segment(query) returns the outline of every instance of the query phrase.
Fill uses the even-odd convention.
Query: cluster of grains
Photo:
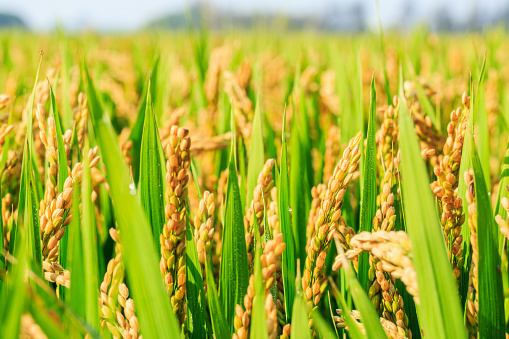
[[[80,148],[83,147],[83,142],[87,127],[88,115],[87,98],[86,94],[80,92],[78,96],[78,105],[74,111],[74,117],[76,128],[77,134],[77,138]]]
[[[391,274],[392,278],[399,279],[405,284],[408,292],[413,296],[416,303],[419,304],[419,300],[417,280],[416,274],[411,257],[411,244],[408,235],[402,231],[378,231],[376,232],[362,232],[356,235],[352,238],[350,243],[353,248],[351,251],[347,251],[346,255],[349,259],[356,256],[363,251],[370,252],[374,258],[379,259],[380,263],[376,263],[381,272],[386,272]],[[333,264],[333,268],[338,270],[342,265],[342,259],[339,255]],[[395,315],[400,308],[392,307],[393,312]],[[403,308],[401,298],[398,298],[397,304],[401,300],[401,308]],[[389,283],[390,279],[384,279]]]
[[[12,195],[8,192],[2,199],[2,221],[4,226],[3,229],[3,243],[4,249],[9,249],[10,235],[10,227],[14,221],[12,215],[12,211],[13,207],[12,202]]]
[[[468,206],[468,215],[469,213],[468,223],[470,230],[470,239],[472,251],[471,265],[469,275],[469,280],[467,294],[466,316],[467,320],[467,327],[470,338],[477,338],[478,328],[478,312],[479,308],[478,297],[478,261],[479,257],[478,252],[477,223],[477,209],[475,193],[474,173],[472,169],[464,172],[464,179],[467,186],[466,195]]]
[[[509,224],[506,220],[509,216],[509,199],[506,197],[502,197],[501,202],[502,207],[505,209],[506,213],[506,219],[505,219],[500,215],[495,216],[495,220],[499,226],[500,228],[501,233],[507,238],[509,238]],[[509,191],[509,186],[505,188]]]
[[[462,249],[462,244],[463,238],[461,234],[461,227],[465,219],[463,212],[463,204],[462,200],[458,195],[459,171],[465,134],[468,123],[468,110],[469,100],[465,92],[463,95],[464,112],[459,108],[455,110],[451,113],[451,120],[447,127],[448,135],[446,142],[443,148],[443,155],[438,156],[438,162],[434,167],[434,172],[437,178],[431,185],[434,194],[437,198],[440,212],[443,229],[455,278],[459,278],[464,259]]]
[[[248,59],[244,59],[236,73],[236,77],[239,87],[245,91],[248,89],[251,79],[252,72],[251,71],[251,64]]]
[[[284,291],[283,273],[282,272],[281,258],[279,256],[276,261],[275,282],[275,290],[273,291],[275,295],[275,303],[277,310],[278,330],[282,336],[287,333],[289,337],[290,329],[290,324],[286,324],[286,315]],[[268,198],[267,209],[267,218],[266,237],[273,238],[280,235],[278,214],[277,197],[277,188],[273,187],[270,192],[270,197]],[[287,338],[283,336],[282,338]]]
[[[397,150],[396,147],[399,133],[398,130],[398,116],[399,98],[394,95],[393,101],[393,105],[389,105],[379,108],[383,113],[383,117],[380,129],[376,133],[376,143],[380,151],[377,155],[382,162],[387,166],[391,163],[396,154]]]
[[[228,132],[223,134],[215,136],[209,138],[199,139],[195,141],[193,140],[193,144],[191,148],[191,152],[193,156],[201,153],[206,152],[214,151],[224,149],[230,146],[231,142],[231,138],[232,132]]]
[[[339,97],[336,92],[336,75],[334,70],[330,69],[321,73],[320,80],[320,85],[319,94],[320,102],[323,106],[325,111],[327,111],[335,115],[339,114],[340,101]]]
[[[18,183],[21,172],[21,163],[22,163],[21,159],[22,153],[16,151],[8,150],[7,161],[0,168],[1,177],[2,189],[13,188],[19,186]]]
[[[170,297],[173,308],[181,324],[183,324],[186,316],[186,306],[185,302],[186,286],[186,241],[185,237],[186,231],[186,219],[187,213],[186,200],[188,192],[187,186],[189,179],[188,171],[190,164],[190,158],[189,149],[191,145],[191,140],[188,135],[188,130],[174,125],[171,129],[168,143],[166,148],[168,158],[166,166],[166,178],[167,184],[165,213],[166,219],[166,223],[163,227],[163,232],[160,236],[161,254],[160,268],[163,275],[167,292]]]
[[[315,234],[315,224],[318,217],[318,213],[320,209],[321,202],[324,198],[328,187],[324,184],[319,184],[311,189],[312,200],[310,209],[309,214],[306,232],[307,239],[306,250],[307,251]]]
[[[265,302],[266,320],[269,338],[276,338],[278,333],[278,314],[277,309],[270,291],[275,281],[275,274],[278,264],[278,260],[284,250],[286,245],[283,241],[283,235],[275,229],[274,238],[265,243],[263,253],[261,256],[262,276],[265,292]],[[245,339],[249,338],[252,309],[255,287],[255,276],[252,274],[249,281],[248,291],[244,299],[244,309],[239,305],[236,306],[236,312],[234,323],[236,332],[233,336],[234,339]]]
[[[321,204],[315,224],[315,234],[308,247],[303,278],[302,281],[302,287],[310,309],[318,304],[327,285],[327,281],[325,271],[325,260],[330,248],[333,238],[337,237],[345,249],[350,249],[350,240],[354,233],[353,229],[346,227],[344,220],[341,215],[341,209],[343,202],[344,195],[356,169],[361,155],[359,145],[362,139],[362,134],[358,133],[354,138],[350,140],[348,147],[344,150],[343,155],[329,181],[326,192]]]
[[[274,230],[279,230],[278,208],[277,201],[277,187],[273,187],[270,192],[270,198],[268,199],[267,208],[267,216],[268,230],[267,230],[269,235],[272,235]]]
[[[335,165],[335,161],[340,155],[340,144],[341,146],[340,137],[340,129],[335,125],[331,125],[328,130],[327,137],[325,144],[324,164],[323,171],[323,182],[327,182],[329,180],[333,173]]]
[[[8,102],[10,98],[7,94],[0,94],[0,111],[4,109],[7,105]]]
[[[236,120],[243,136],[249,136],[251,132],[251,125],[250,118],[254,116],[253,110],[253,106],[246,92],[246,88],[241,87],[239,76],[225,70],[224,75],[225,84],[224,89],[225,93],[227,94],[233,106]]]
[[[208,191],[205,191],[201,200],[200,200],[198,213],[195,215],[194,220],[195,231],[194,236],[197,246],[198,258],[201,264],[205,264],[206,254],[210,249],[210,242],[214,233],[213,222],[214,224],[215,200],[214,195]]]
[[[43,265],[44,275],[45,279],[49,281],[65,287],[70,289],[70,272],[62,267],[59,263],[55,262],[51,262],[43,261]]]
[[[122,259],[121,248],[119,241],[119,233],[115,228],[110,228],[110,235],[116,243],[115,250],[116,256],[108,262],[107,269],[100,287],[100,303],[101,325],[103,329],[108,328],[114,338],[128,338],[132,339],[143,338],[140,334],[138,320],[135,314],[135,305],[133,299],[129,298],[129,290],[123,282],[124,278],[124,268]]]
[[[214,222],[215,202],[215,198],[213,194],[208,191],[205,191],[202,198],[199,203],[199,209],[194,218],[194,239],[196,244],[198,255],[198,259],[202,267],[202,274],[205,291],[207,287],[206,280],[206,271],[205,266],[207,255],[211,248],[211,241],[214,236],[215,231],[213,226]]]
[[[385,172],[384,176],[381,182],[382,191],[379,197],[379,202],[380,208],[376,212],[375,216],[373,220],[373,229],[376,231],[382,230],[383,231],[389,231],[393,230],[396,219],[395,209],[393,205],[395,198],[394,194],[391,192],[392,186],[391,182],[393,173],[392,167],[392,163],[389,163],[389,166]]]
[[[34,320],[32,316],[28,313],[21,315],[19,339],[47,339],[47,337],[38,324]]]
[[[211,53],[210,52],[209,65],[205,77],[204,88],[205,94],[209,105],[215,107],[217,104],[219,92],[219,87],[221,72],[224,66],[224,61],[227,57],[228,49],[224,47],[220,47],[213,49]]]
[[[72,202],[73,190],[74,183],[81,183],[82,173],[83,168],[81,162],[75,165],[64,183],[63,191],[55,198],[46,204],[46,208],[40,217],[40,223],[43,261],[54,262],[58,260],[58,244],[65,231],[65,226],[69,226],[72,216],[70,210]],[[88,155],[90,168],[95,167],[99,161],[98,151],[97,146],[89,151]]]
[[[343,310],[339,309],[336,309],[337,316],[334,316],[333,319],[335,323],[338,328],[344,328],[348,330],[350,330],[349,329],[346,322]],[[356,310],[351,310],[350,315],[356,323],[360,330],[365,334],[365,330],[364,325],[360,322],[358,321],[361,319],[360,312]]]
[[[391,277],[389,273],[384,271],[382,262],[377,258],[370,254],[370,262],[369,277],[370,285],[368,294],[379,315],[386,320],[387,324],[392,323],[394,326],[398,335],[404,337],[410,337],[408,327],[408,318],[404,310],[403,299],[394,285],[394,281]],[[379,197],[380,201],[380,207],[377,211],[373,223],[373,231],[393,231],[396,218],[395,209],[393,205],[394,201],[394,195],[391,191],[392,167],[391,163],[381,181],[382,191]]]
[[[47,178],[44,196],[40,203],[40,208],[39,213],[41,217],[45,211],[47,205],[53,201],[58,192],[57,184],[58,172],[58,157],[55,121],[52,116],[48,117],[46,124],[44,108],[42,104],[38,104],[35,113],[39,128],[39,136],[46,149],[46,159],[48,162]]]
[[[434,159],[433,154],[441,149],[441,145],[444,143],[440,133],[433,124],[431,118],[424,113],[417,98],[417,93],[415,88],[415,84],[409,81],[405,81],[404,85],[405,93],[415,127],[415,130],[420,142],[421,154],[424,159],[431,157],[431,162],[433,166],[436,160]]]
[[[173,126],[178,126],[180,122],[180,118],[186,113],[186,108],[180,107],[170,112],[168,118],[163,125],[159,130],[160,137],[163,150],[166,150],[171,140]]]
[[[6,136],[11,132],[14,127],[13,125],[2,124],[0,127],[0,151],[3,151],[3,144],[4,146]]]
[[[127,128],[124,128],[120,134],[119,139],[119,143],[121,152],[124,160],[129,167],[131,166],[132,162],[132,156],[131,152],[133,147],[133,141],[129,139],[131,130]]]
[[[255,225],[258,225],[260,235],[263,234],[264,205],[268,198],[268,195],[274,184],[272,174],[272,170],[275,162],[274,159],[268,159],[264,165],[258,177],[257,184],[253,192],[253,199],[244,217],[245,237],[247,252],[249,266],[251,271],[253,265],[255,233]]]
[[[380,318],[380,322],[387,336],[392,339],[412,339],[411,334],[408,336],[402,335],[398,333],[398,329],[394,323],[383,318]],[[335,309],[338,316],[334,316],[333,319],[335,323],[338,328],[344,328],[348,330],[348,327],[344,318],[344,312],[340,309]],[[349,315],[355,320],[356,324],[364,335],[366,334],[364,324],[360,322],[361,319],[360,312],[356,310],[352,310]]]

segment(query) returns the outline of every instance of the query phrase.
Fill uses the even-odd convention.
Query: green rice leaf
[[[91,178],[88,155],[88,139],[85,139],[85,146],[83,159],[82,184],[82,212],[81,219],[83,259],[84,264],[85,282],[85,320],[96,329],[100,329],[99,320],[99,305],[97,301],[99,298],[99,289],[100,285],[98,268],[97,239],[97,226],[95,220],[95,216],[93,204],[91,199],[92,187]]]
[[[36,190],[36,184],[34,176],[35,172],[39,172],[33,170],[33,165],[32,156],[34,153],[32,124],[33,126],[33,111],[35,94],[42,58],[41,56],[34,85],[29,101],[29,108],[27,112],[27,132],[25,137],[23,157],[21,173],[18,213],[21,217],[18,221],[20,227],[25,227],[25,234],[27,242],[27,249],[29,252],[29,257],[33,258],[35,264],[42,275],[42,259],[41,244],[38,211],[38,202]]]
[[[355,275],[355,273],[350,263],[346,258],[342,247],[336,240],[336,246],[341,256],[343,263],[342,267],[345,272],[346,279],[350,287],[350,293],[355,304],[361,315],[362,322],[365,328],[367,337],[370,338],[385,338],[385,334],[380,322],[378,315],[369,298],[365,291],[360,284]]]
[[[330,326],[325,320],[318,310],[313,310],[311,314],[312,320],[313,318],[314,327],[317,331],[322,339],[335,339],[337,338],[336,334],[330,327]],[[359,337],[352,336],[352,339],[355,339],[360,338]]]
[[[246,246],[242,207],[236,167],[235,150],[235,121],[232,115],[231,119],[232,127],[232,143],[228,175],[226,202],[225,204],[226,208],[224,220],[223,239],[221,257],[219,294],[224,310],[225,317],[229,327],[230,333],[233,333],[234,325],[235,306],[242,303],[249,283]]]
[[[25,280],[25,271],[27,263],[27,251],[25,235],[25,229],[21,227],[16,238],[11,240],[17,242],[14,253],[17,263],[10,263],[9,273],[6,284],[2,290],[2,295],[0,306],[0,329],[3,337],[8,338],[18,338],[20,320],[24,307],[26,292],[25,288],[23,288]]]
[[[306,301],[305,301],[301,291],[295,294],[295,299],[293,303],[293,308],[291,322],[291,339],[312,339],[309,325],[308,313],[307,306]],[[296,279],[300,282],[300,276]]]
[[[73,217],[66,233],[68,233],[67,256],[68,267],[72,277],[70,283],[69,298],[68,303],[70,308],[80,317],[85,319],[85,311],[86,299],[85,284],[86,276],[83,249],[83,240],[80,223],[81,219],[79,204],[81,195],[76,181],[73,188],[72,213]]]
[[[154,245],[158,254],[160,252],[160,242],[159,238],[165,223],[164,200],[164,170],[160,155],[162,148],[161,142],[153,109],[150,91],[147,91],[145,118],[142,137],[140,153],[140,177],[139,186],[141,203],[150,226]],[[149,88],[151,83],[149,79]]]
[[[478,133],[477,131],[478,139],[478,153],[481,163],[484,175],[486,186],[491,188],[490,167],[489,161],[490,157],[490,149],[489,140],[491,136],[488,127],[488,114],[486,109],[485,96],[485,91],[483,87],[479,87],[478,90],[478,96],[476,99],[476,103],[478,102],[477,110],[478,109],[476,116],[477,117]]]
[[[131,152],[132,158],[131,167],[132,165],[132,173],[135,184],[138,184],[140,176],[140,168],[141,148],[145,119],[145,113],[147,110],[147,99],[149,92],[150,94],[151,100],[156,101],[156,88],[159,63],[160,58],[157,56],[146,79],[141,99],[135,124],[132,128],[129,138],[133,143]]]
[[[472,166],[473,164],[475,187],[475,194],[477,205],[477,210],[478,264],[478,289],[479,308],[478,312],[479,326],[479,338],[504,338],[505,334],[504,311],[504,297],[502,285],[502,278],[500,270],[501,260],[498,250],[498,226],[494,222],[491,205],[491,200],[487,188],[483,173],[483,169],[477,151],[473,142],[471,142]],[[467,137],[471,137],[470,133]]]
[[[210,265],[209,260],[206,260],[206,269],[207,291],[207,298],[213,330],[213,332],[216,338],[228,338],[231,334],[224,314],[224,310],[223,306],[220,301],[217,292],[216,285],[214,281],[214,275],[211,269]]]
[[[343,317],[345,320],[348,327],[348,332],[352,339],[361,339],[365,338],[362,332],[354,318],[352,317],[350,308],[349,308],[347,303],[342,294],[331,278],[329,278],[329,282],[330,282],[335,299],[338,301],[340,307],[343,312]]]
[[[205,293],[203,285],[203,278],[201,273],[201,269],[196,247],[189,221],[187,218],[186,239],[186,274],[187,328],[190,338],[205,338]]]
[[[377,188],[376,179],[376,169],[377,165],[376,154],[376,142],[375,138],[376,130],[375,122],[376,118],[376,97],[374,75],[371,81],[370,112],[368,126],[368,130],[365,161],[363,170],[364,174],[364,178],[362,192],[362,200],[360,210],[360,225],[359,230],[364,231],[371,232],[376,211]],[[364,252],[359,255],[358,272],[359,282],[364,289],[368,289],[368,273],[370,265],[369,262],[369,253]]]
[[[358,89],[355,92],[355,101],[357,105],[357,118],[358,130],[355,131],[352,137],[356,135],[357,131],[361,131],[365,136],[364,121],[364,115],[363,92],[362,69],[361,57],[359,53],[357,56],[357,72],[358,86],[353,87]],[[359,163],[359,168],[364,168],[365,155],[364,148],[364,142],[359,143],[361,156]],[[360,171],[360,187],[363,187],[364,177],[363,171]]]
[[[424,161],[421,157],[416,134],[404,98],[402,84],[402,77],[400,73],[400,84],[399,97],[401,101],[399,116],[401,163],[403,207],[405,212],[405,221],[412,245],[412,250],[414,265],[416,271],[420,295],[425,296],[418,307],[419,319],[425,334],[431,338],[444,338],[448,337],[463,338],[467,336],[460,308],[451,267],[449,261],[442,230],[437,213],[429,213],[436,210]]]
[[[303,113],[294,109],[293,114],[291,135],[290,136],[290,149],[291,163],[289,176],[290,192],[290,202],[292,226],[295,243],[295,257],[299,259],[303,270],[307,254],[305,248],[307,240],[306,237],[306,232],[308,216],[308,212],[310,207],[310,191],[307,172],[307,165],[308,161],[303,153],[307,150],[302,141],[308,137],[304,135],[303,129],[299,120],[303,120]]]
[[[180,332],[179,325],[170,305],[159,270],[158,260],[149,230],[149,226],[140,203],[134,191],[129,189],[130,179],[128,169],[124,162],[109,118],[104,112],[102,108],[92,81],[88,73],[88,69],[84,65],[84,70],[91,118],[96,138],[99,145],[106,171],[107,180],[109,184],[116,220],[122,236],[123,247],[130,249],[123,254],[127,275],[136,304],[141,332],[148,338],[173,338],[174,334]]]
[[[286,247],[282,254],[282,268],[285,302],[286,317],[287,323],[292,319],[293,303],[295,296],[295,277],[296,271],[294,247],[294,237],[292,233],[292,228],[289,207],[288,172],[286,137],[286,129],[285,125],[286,117],[286,109],[283,120],[282,139],[282,150],[280,172],[277,189],[278,209],[278,215],[281,233],[283,234],[283,240],[286,245]]]
[[[255,254],[254,273],[255,280],[253,304],[252,309],[252,319],[250,327],[250,335],[252,338],[267,339],[268,337],[268,333],[266,321],[265,308],[265,289],[260,258],[261,254],[261,247],[260,242],[257,242],[257,246]]]
[[[59,114],[53,89],[50,84],[49,86],[51,103],[50,108],[50,115],[54,117],[55,121],[56,136],[57,142],[58,164],[58,194],[63,192],[64,183],[68,175],[67,164],[67,160],[63,138],[62,125]],[[63,267],[67,267],[67,254],[68,236],[69,232],[67,231],[60,240],[59,249],[59,262]],[[66,289],[63,288],[59,290],[60,297],[65,299]]]

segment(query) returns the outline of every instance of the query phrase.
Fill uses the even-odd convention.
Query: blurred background
[[[69,31],[129,32],[154,28],[163,29],[186,29],[188,22],[204,24],[213,29],[272,27],[277,29],[358,32],[375,29],[377,25],[377,12],[374,0],[249,0],[245,1],[229,0],[190,1],[145,0],[141,1],[127,0],[91,0],[85,1],[47,0],[42,3],[40,0],[0,0],[0,27],[18,27],[35,31],[50,31],[59,26]],[[379,0],[381,18],[384,29],[406,30],[417,25],[423,25],[433,31],[474,31],[497,25],[506,25],[509,21],[509,1],[505,0],[427,0],[423,1],[403,0]]]

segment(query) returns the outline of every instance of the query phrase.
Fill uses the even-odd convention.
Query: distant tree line
[[[23,20],[19,17],[15,15],[10,14],[0,13],[0,28],[11,27],[21,28],[25,28],[27,27]]]

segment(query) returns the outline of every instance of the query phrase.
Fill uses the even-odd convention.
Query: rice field
[[[508,222],[509,210],[509,38],[503,29],[493,28],[482,33],[438,34],[419,29],[406,33],[343,35],[307,32],[279,34],[261,30],[232,33],[202,31],[142,33],[120,35],[0,32],[0,337],[6,338],[334,338],[505,338],[509,316]]]

